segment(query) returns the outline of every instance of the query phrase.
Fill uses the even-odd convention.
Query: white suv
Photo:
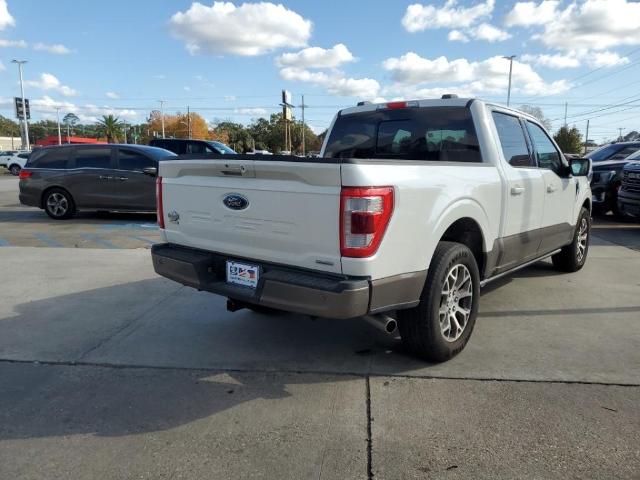
[[[26,150],[20,150],[18,151],[5,151],[0,154],[0,166],[3,166],[9,170],[12,174],[17,176],[22,168],[24,168],[25,165],[31,152]]]

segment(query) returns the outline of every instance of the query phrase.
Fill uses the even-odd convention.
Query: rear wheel
[[[59,188],[54,188],[47,191],[44,196],[43,204],[45,212],[52,218],[58,220],[67,219],[73,216],[75,212],[75,205],[71,196],[67,191]]]
[[[437,362],[448,360],[460,352],[465,346],[469,339],[475,324],[479,304],[480,282],[478,267],[473,253],[464,245],[452,242],[440,242],[436,249],[429,267],[427,279],[417,307],[398,311],[398,324],[403,344],[409,352],[424,359]]]
[[[589,248],[591,221],[590,215],[588,209],[582,207],[575,230],[572,243],[562,248],[560,252],[552,256],[552,260],[554,267],[559,270],[567,272],[574,272],[580,270],[585,264]]]
[[[9,167],[9,171],[12,175],[17,176],[18,176],[21,170],[21,168],[19,165],[15,164],[14,164]]]

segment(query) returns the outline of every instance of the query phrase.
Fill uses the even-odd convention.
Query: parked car
[[[369,104],[341,110],[334,119],[318,159],[287,156],[263,157],[240,155],[231,159],[166,161],[160,164],[158,214],[162,243],[152,246],[154,271],[177,282],[228,297],[228,310],[270,308],[316,316],[343,319],[362,317],[390,333],[398,322],[401,338],[408,351],[435,362],[450,359],[464,348],[474,327],[480,299],[480,286],[550,255],[556,269],[569,272],[580,270],[586,262],[590,238],[591,194],[587,177],[590,159],[567,159],[536,118],[506,107],[473,99],[447,99]],[[236,172],[232,179],[224,173]]]
[[[131,145],[101,144],[103,145],[76,145],[45,147],[34,152],[20,173],[19,190],[19,199],[22,204],[42,208],[52,218],[57,220],[71,218],[78,210],[133,211],[152,211],[156,210],[155,181],[160,160],[177,156],[166,150],[149,146]]]
[[[593,173],[591,184],[594,212],[604,214],[611,211],[616,215],[618,212],[618,206],[617,202],[618,194],[621,184],[623,167],[629,162],[629,156],[640,150],[640,142],[620,142],[618,143],[610,144],[593,151],[586,156],[593,161]]]
[[[621,187],[618,196],[618,209],[622,214],[631,215],[640,219],[640,154],[633,156],[639,161],[631,161],[624,167],[622,177]]]
[[[17,176],[22,168],[24,167],[29,157],[30,151],[24,150],[20,150],[16,151],[9,151],[0,153],[0,166],[3,166],[8,169],[10,173]]]
[[[161,148],[171,151],[179,155],[188,154],[205,154],[209,153],[220,154],[236,154],[236,152],[223,143],[215,141],[186,139],[152,139],[149,143],[150,146]]]

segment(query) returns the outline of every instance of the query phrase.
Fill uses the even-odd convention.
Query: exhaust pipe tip
[[[368,315],[363,317],[365,321],[366,321],[375,327],[379,330],[387,334],[393,334],[397,329],[397,321],[393,318],[387,315],[381,314],[376,315]]]

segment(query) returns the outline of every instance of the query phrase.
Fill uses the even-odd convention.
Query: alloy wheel
[[[55,192],[48,196],[47,202],[47,208],[54,216],[58,217],[62,217],[67,213],[69,206],[67,198],[61,193]]]
[[[578,262],[582,262],[585,255],[587,246],[588,238],[588,222],[586,218],[582,218],[578,232],[577,241],[577,252],[576,254]]]
[[[439,310],[439,318],[441,333],[446,342],[453,342],[460,338],[466,327],[470,317],[471,313],[473,298],[473,281],[470,273],[467,267],[462,264],[455,264],[449,271],[446,276],[441,293],[441,298]]]

